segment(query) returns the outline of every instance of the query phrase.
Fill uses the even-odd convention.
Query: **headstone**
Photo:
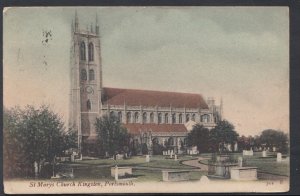
[[[174,155],[174,160],[177,161],[177,154]]]
[[[171,152],[170,156],[171,160],[173,158],[173,154]]]
[[[246,155],[247,155],[247,151],[245,150],[243,150],[243,156]]]
[[[251,156],[253,156],[253,150],[252,149],[250,150],[248,155]]]
[[[75,161],[75,157],[74,154],[71,154],[71,162],[74,162]]]
[[[273,152],[276,152],[276,147],[273,147]]]
[[[237,141],[234,146],[234,151],[238,151],[238,146]]]
[[[109,157],[109,155],[107,151],[105,153],[106,158],[107,157]]]
[[[277,162],[281,162],[282,160],[282,154],[281,153],[277,153]]]
[[[262,157],[267,157],[266,152],[264,149],[262,152]]]
[[[170,149],[169,151],[168,149],[168,155],[172,154],[171,153]]]
[[[239,167],[243,167],[243,158],[242,157],[238,157],[238,165]]]
[[[150,155],[146,155],[146,162],[150,162]]]
[[[233,180],[239,180],[237,181],[246,180],[244,181],[253,180],[257,180],[257,167],[232,167],[230,171],[230,178]]]
[[[38,164],[35,160],[34,165],[35,178],[36,177],[38,176]]]
[[[200,178],[200,183],[209,183],[210,181],[207,176],[206,177],[205,175]]]
[[[118,181],[118,166],[116,164],[115,169],[115,180]]]

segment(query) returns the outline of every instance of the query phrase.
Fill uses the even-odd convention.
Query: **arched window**
[[[182,123],[182,114],[179,114],[179,123]]]
[[[92,43],[89,43],[88,50],[89,48],[88,53],[88,57],[89,61],[93,61],[94,59],[94,47]]]
[[[143,114],[143,123],[147,123],[147,113],[145,111]]]
[[[90,100],[87,100],[87,110],[91,110],[91,104]]]
[[[131,123],[131,113],[129,111],[126,116],[127,117],[126,120],[127,118],[127,123]]]
[[[168,124],[169,122],[168,117],[168,113],[166,113],[165,116],[165,123]]]
[[[173,137],[170,137],[168,140],[168,142],[169,146],[173,146],[174,145],[174,141]]]
[[[158,124],[162,123],[162,116],[160,112],[158,115]]]
[[[150,115],[150,123],[154,123],[154,114],[152,112]]]
[[[186,116],[186,122],[188,122],[190,118],[190,115],[188,113]]]
[[[135,112],[134,118],[134,122],[137,123],[139,122],[139,116],[138,112]]]
[[[209,122],[210,120],[210,119],[209,115],[206,114],[201,116],[201,121],[204,122]]]
[[[80,47],[80,60],[86,60],[86,50],[85,43],[83,42],[81,42]]]
[[[118,112],[118,118],[119,122],[122,122],[122,112]]]
[[[192,114],[192,116],[191,120],[195,122],[195,114]]]
[[[175,124],[176,122],[176,114],[174,112],[172,115],[172,123]]]
[[[92,69],[90,69],[89,72],[89,80],[94,80],[95,78],[94,70]]]
[[[81,72],[81,80],[87,80],[87,73],[85,69],[82,69]]]

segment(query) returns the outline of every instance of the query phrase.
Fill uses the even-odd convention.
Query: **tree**
[[[192,146],[197,146],[197,148],[200,153],[207,152],[209,147],[209,130],[202,125],[200,125],[196,124],[188,135],[187,138],[187,144],[190,148]]]
[[[266,147],[271,147],[269,148],[276,147],[277,147],[280,152],[286,153],[288,149],[288,136],[287,134],[283,132],[278,130],[268,129],[266,130],[264,130],[260,136],[260,141],[263,145],[264,143]]]
[[[59,116],[50,110],[48,106],[43,105],[36,109],[32,106],[26,106],[23,110],[17,107],[4,111],[4,139],[5,159],[5,167],[9,167],[11,173],[7,173],[7,176],[13,177],[18,176],[33,176],[34,172],[34,162],[38,162],[38,165],[45,161],[52,162],[55,156],[62,154],[66,147],[63,141],[64,135],[64,125]],[[21,172],[20,167],[23,168]]]
[[[117,152],[124,151],[129,148],[130,136],[127,131],[127,129],[123,127],[121,123],[117,117],[113,115],[109,116],[105,115],[105,116],[96,119],[96,123],[95,124],[98,140],[98,146],[102,155],[104,155],[106,151],[107,152],[111,155],[113,155]]]
[[[238,133],[234,130],[234,126],[229,122],[225,120],[224,120],[217,123],[217,126],[210,131],[210,142],[212,150],[215,152],[220,150],[223,151],[224,149],[225,144],[231,144],[231,146],[234,146],[234,144],[237,140],[238,136]]]

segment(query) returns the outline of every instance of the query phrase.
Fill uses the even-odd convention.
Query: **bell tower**
[[[75,12],[75,23],[72,22],[70,61],[70,77],[71,81],[70,102],[69,127],[70,127],[78,131],[78,150],[84,154],[88,151],[88,145],[93,143],[97,136],[95,129],[95,120],[100,114],[102,90],[102,70],[101,59],[100,36],[97,15],[96,20],[95,29],[91,26],[90,30],[86,29],[87,30],[80,29],[77,12]]]

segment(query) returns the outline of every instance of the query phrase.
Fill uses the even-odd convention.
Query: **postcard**
[[[201,6],[179,7],[106,7],[6,7],[3,12],[4,90],[3,131],[4,187],[5,193],[24,194],[53,193],[159,193],[250,192],[289,192],[290,176],[289,79],[289,7],[205,7]]]

